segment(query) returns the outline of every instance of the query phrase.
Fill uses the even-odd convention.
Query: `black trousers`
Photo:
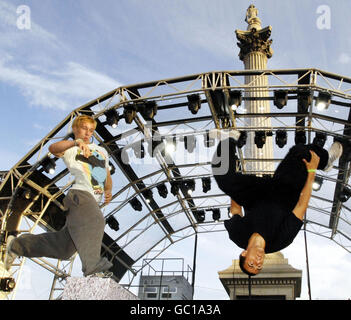
[[[237,170],[236,165],[238,158],[236,155],[236,143],[234,139],[230,138],[220,141],[214,154],[212,161],[212,167],[213,175],[220,189],[237,203],[245,208],[249,208],[255,204],[258,200],[261,200],[268,196],[276,198],[280,202],[290,211],[294,208],[299,198],[302,189],[307,179],[307,173],[306,166],[302,159],[310,161],[311,157],[310,150],[314,151],[320,158],[318,169],[323,170],[326,166],[329,158],[327,150],[313,144],[304,145],[300,144],[293,146],[278,166],[274,173],[273,177],[258,177],[253,174],[243,174]]]

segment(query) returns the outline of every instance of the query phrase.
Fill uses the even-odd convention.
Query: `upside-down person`
[[[258,274],[262,268],[266,253],[272,253],[283,249],[291,244],[301,228],[312,192],[312,187],[317,169],[327,171],[331,170],[333,162],[339,158],[343,152],[342,143],[335,141],[328,151],[315,144],[299,144],[292,147],[276,169],[273,177],[258,177],[252,174],[242,174],[236,167],[237,158],[236,154],[236,143],[240,136],[240,132],[236,130],[222,132],[215,129],[210,131],[210,136],[221,138],[212,160],[212,168],[214,177],[220,189],[231,198],[231,206],[230,210],[233,216],[224,222],[230,238],[235,244],[244,250],[239,256],[239,264],[242,271],[250,276]]]

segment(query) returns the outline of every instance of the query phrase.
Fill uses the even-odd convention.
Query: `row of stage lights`
[[[175,152],[177,147],[177,138],[175,134],[171,137],[163,138],[159,137],[155,140],[148,140],[148,152],[151,157],[154,157],[156,150],[159,150],[164,157],[166,153],[171,154]],[[272,131],[259,130],[254,132],[254,142],[257,148],[262,149],[266,142],[266,137],[274,135]],[[286,130],[277,130],[275,134],[275,141],[278,147],[282,148],[287,145],[288,137]],[[185,150],[186,149],[191,154],[195,149],[197,144],[197,137],[194,135],[183,136]],[[133,150],[135,157],[141,159],[145,157],[145,148],[142,141],[132,144],[130,148]],[[297,130],[295,134],[295,144],[306,144],[307,141],[306,132],[302,130]],[[326,133],[316,132],[313,141],[313,143],[323,147],[326,141],[327,137]],[[241,131],[241,134],[237,143],[237,148],[242,148],[247,142],[247,131]],[[208,132],[204,134],[204,147],[213,147],[215,144],[215,139],[210,137]],[[128,154],[124,152],[122,158],[125,163],[129,162]]]
[[[152,120],[157,113],[158,107],[156,101],[151,100],[149,101],[143,101],[134,103],[130,103],[124,106],[123,115],[119,114],[116,109],[110,109],[105,112],[106,120],[106,124],[114,128],[116,128],[120,119],[124,117],[126,124],[131,124],[138,112],[142,115],[145,120]],[[235,112],[242,102],[242,92],[238,90],[228,90],[228,103],[232,110]],[[278,109],[282,109],[287,104],[288,98],[288,91],[284,90],[274,90],[273,103]],[[318,110],[326,110],[329,106],[331,102],[331,93],[321,91],[316,98],[315,105]],[[193,114],[197,114],[200,108],[202,103],[200,95],[195,93],[187,96],[187,103],[189,111]],[[307,112],[308,106],[312,104],[312,97],[310,91],[298,91],[298,101],[303,111]]]
[[[106,222],[111,229],[115,231],[119,231],[119,223],[116,218],[112,215],[111,216],[107,218]],[[199,210],[195,210],[193,213],[195,218],[198,223],[201,223],[205,221],[206,217],[206,213],[205,210]],[[219,208],[214,208],[206,210],[207,211],[212,211],[212,217],[213,221],[217,222],[219,221],[221,217],[221,213]],[[229,211],[230,207],[229,209],[228,207],[228,213]]]
[[[186,179],[182,180],[178,180],[170,181],[171,188],[170,190],[173,195],[176,196],[180,190],[184,191],[186,195],[191,196],[195,189],[196,184],[194,179]],[[211,188],[211,181],[210,177],[201,177],[202,185],[202,192],[207,193]],[[163,198],[167,198],[168,194],[168,190],[165,184],[163,183],[156,186],[159,195]],[[142,205],[140,201],[135,197],[129,201],[129,203],[135,211],[142,211]],[[151,189],[147,189],[141,192],[147,203],[151,202],[153,198],[153,193]]]

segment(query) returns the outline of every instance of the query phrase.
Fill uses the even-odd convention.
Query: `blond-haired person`
[[[85,276],[93,275],[106,276],[108,269],[112,267],[112,263],[100,255],[105,223],[103,215],[98,204],[102,200],[103,194],[105,203],[109,203],[111,199],[112,181],[109,170],[108,154],[105,149],[91,142],[92,137],[96,127],[96,122],[92,117],[85,115],[80,115],[74,121],[72,125],[74,140],[65,140],[54,143],[49,146],[49,151],[56,156],[62,158],[68,169],[75,179],[73,184],[63,201],[67,209],[66,224],[62,229],[56,232],[50,232],[36,235],[30,234],[24,234],[17,238],[8,239],[7,252],[5,259],[5,266],[8,270],[16,256],[35,257],[49,257],[64,260],[69,259],[77,250],[82,263],[82,271]]]

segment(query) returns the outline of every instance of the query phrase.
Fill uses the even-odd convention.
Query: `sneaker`
[[[334,161],[335,161],[341,157],[343,150],[342,144],[339,142],[335,141],[331,146],[329,150],[328,151],[329,157],[327,166],[322,170],[327,172],[331,170],[333,166]]]
[[[106,278],[111,278],[113,276],[113,272],[107,271],[103,271],[105,272],[97,272],[90,275],[87,277],[91,277]]]
[[[4,265],[6,270],[9,271],[12,265],[14,260],[18,257],[18,255],[11,251],[11,246],[13,241],[16,237],[12,235],[9,235],[7,239],[7,243],[4,260]]]

